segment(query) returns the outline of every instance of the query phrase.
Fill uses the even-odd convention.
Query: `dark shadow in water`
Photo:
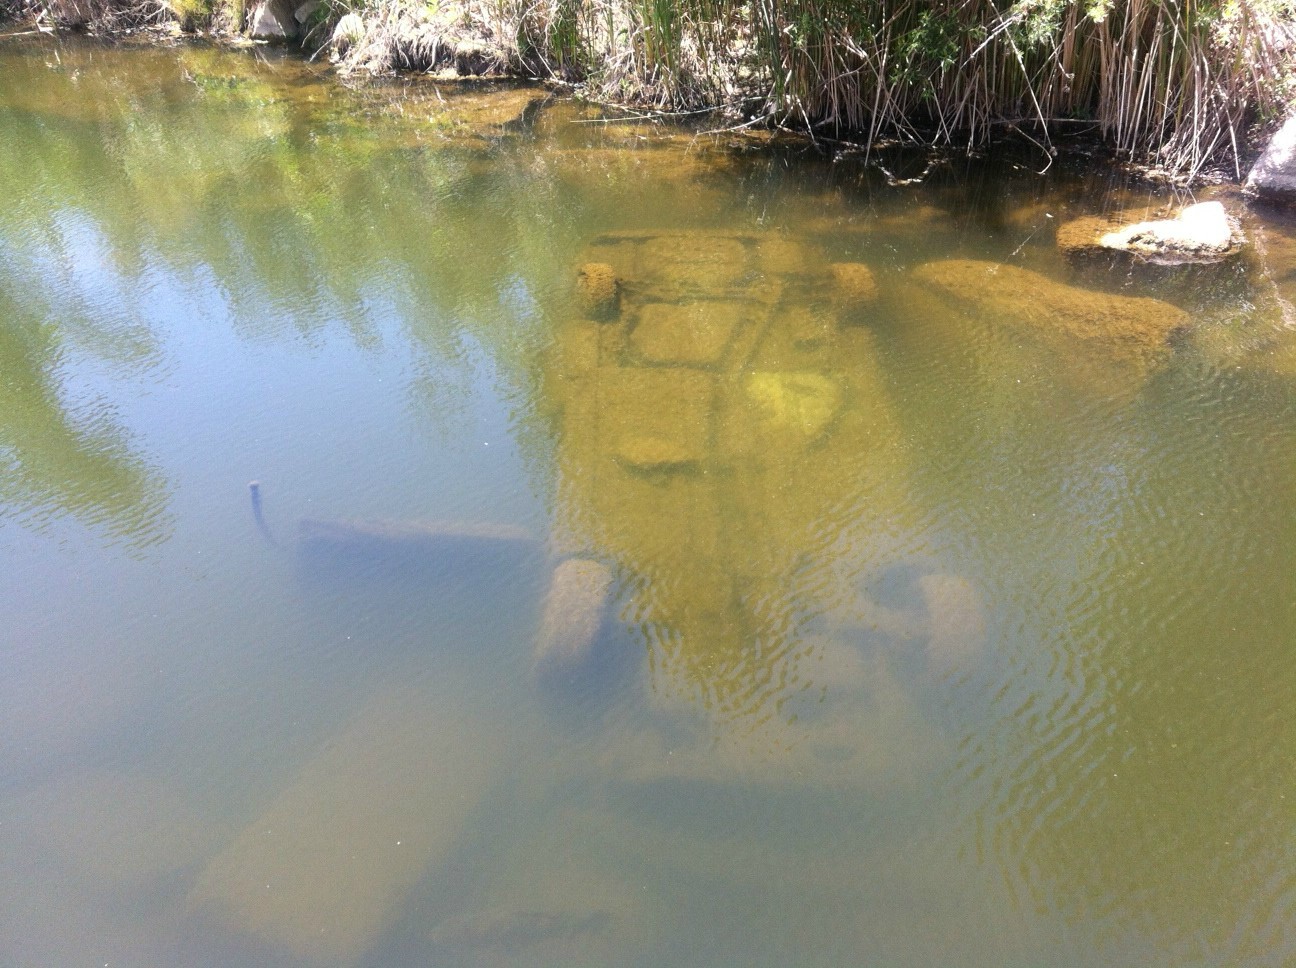
[[[412,654],[447,648],[468,663],[485,662],[490,675],[505,676],[510,683],[523,680],[533,647],[536,619],[548,566],[541,544],[517,529],[484,529],[493,536],[483,536],[481,526],[453,526],[411,522],[303,521],[293,550],[304,605],[332,631],[340,648],[375,649],[374,661],[406,651]]]

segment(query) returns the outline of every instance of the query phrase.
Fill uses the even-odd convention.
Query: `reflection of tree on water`
[[[65,355],[62,341],[53,325],[39,323],[18,309],[11,299],[0,292],[0,457],[5,467],[0,479],[0,505],[23,520],[39,520],[65,512],[127,538],[133,544],[147,544],[165,537],[165,486],[125,442],[110,413],[101,407],[75,408],[66,401],[59,374]]]
[[[567,262],[561,254],[574,199],[554,197],[556,185],[536,178],[529,161],[508,155],[524,129],[516,121],[543,95],[481,86],[438,94],[432,88],[348,91],[299,61],[245,57],[203,48],[133,51],[131,58],[105,58],[74,46],[62,48],[59,61],[33,56],[6,60],[6,95],[0,103],[0,180],[24,189],[7,200],[5,222],[17,228],[16,250],[35,243],[53,252],[60,218],[73,211],[103,237],[99,256],[121,285],[147,292],[153,274],[168,273],[203,317],[223,318],[248,341],[322,347],[340,328],[361,348],[391,348],[393,337],[413,342],[417,356],[412,390],[421,421],[442,421],[463,411],[481,356],[488,356],[509,394],[519,395],[536,330],[518,323],[516,292],[560,276]]]
[[[885,771],[927,731],[889,642],[920,656],[925,672],[944,672],[931,648],[958,650],[960,635],[950,609],[965,608],[968,640],[981,636],[975,592],[961,579],[933,574],[908,582],[891,606],[873,601],[863,585],[911,553],[926,524],[908,499],[902,438],[869,329],[854,323],[867,314],[876,290],[865,266],[819,264],[812,250],[776,235],[656,234],[621,233],[596,239],[581,277],[592,318],[575,319],[561,327],[545,386],[558,411],[558,543],[562,550],[612,560],[629,579],[627,617],[647,644],[653,707],[680,723],[701,716],[702,748],[693,762],[685,749],[670,750],[672,772],[704,776],[718,764],[748,778],[797,772],[809,780],[842,780]],[[635,739],[646,772],[659,769],[668,750],[651,736]],[[609,274],[621,281],[617,310],[605,290]]]
[[[972,671],[983,678],[959,693],[957,808],[983,827],[988,869],[997,858],[1027,905],[1186,934],[1183,911],[1204,912],[1216,939],[1236,925],[1235,962],[1278,963],[1289,894],[1290,656],[1276,600],[1290,595],[1290,522],[1278,536],[1255,496],[1292,491],[1290,436],[1271,440],[1268,480],[1246,448],[1275,425],[1197,424],[1202,440],[1176,449],[1219,465],[1218,486],[1141,505],[1175,425],[1143,425],[1148,377],[1062,359],[1069,353],[913,298],[892,296],[899,271],[957,224],[945,210],[903,208],[877,221],[835,199],[834,242],[817,251],[768,232],[611,234],[585,254],[622,281],[618,316],[530,312],[574,276],[570,250],[633,202],[650,224],[693,224],[718,195],[697,152],[633,153],[630,137],[597,151],[529,143],[515,155],[485,141],[429,152],[409,126],[367,125],[344,117],[354,101],[312,102],[314,83],[275,84],[235,59],[186,51],[183,83],[170,54],[125,70],[84,66],[80,90],[118,85],[120,97],[71,97],[71,85],[14,83],[25,92],[60,92],[39,126],[12,113],[1,118],[0,167],[10,185],[41,169],[0,220],[23,233],[73,206],[105,236],[105,261],[129,287],[158,265],[216,301],[246,341],[325,347],[341,325],[360,347],[413,345],[416,419],[444,419],[471,390],[454,365],[476,358],[526,422],[539,402],[556,433],[517,432],[538,486],[555,490],[559,552],[612,567],[625,584],[625,614],[647,655],[648,708],[615,717],[630,728],[592,740],[535,729],[535,742],[563,748],[518,773],[568,807],[560,825],[509,812],[495,871],[431,937],[479,964],[482,945],[583,942],[641,913],[644,889],[625,872],[663,869],[660,912],[678,917],[679,884],[742,884],[781,894],[799,918],[814,898],[825,938],[864,923],[835,964],[859,962],[885,919],[896,935],[929,930],[931,900],[948,897],[972,935],[1005,934],[982,926],[968,907],[952,861],[903,883],[916,865],[903,841],[917,826],[950,856],[960,847],[920,806],[899,823],[866,831],[828,810],[819,854],[792,850],[822,789],[850,786],[842,803],[927,801],[946,683]],[[83,328],[59,312],[0,300],[0,455],[5,501],[26,515],[56,508],[150,540],[165,492],[109,416],[76,407],[66,388],[72,346],[97,359],[148,355],[147,340]],[[463,830],[514,737],[495,704],[438,705],[401,683],[404,698],[387,710],[370,703],[301,775],[233,848],[258,862],[270,855],[257,836],[289,816],[334,850],[339,815],[371,834],[378,828],[353,777],[366,768],[391,771],[391,815],[404,826],[418,795],[449,790]],[[416,858],[373,854],[367,886],[412,881],[462,846],[457,822]],[[334,880],[294,866],[300,907],[317,920],[356,911],[345,863]],[[1232,584],[1169,617],[1139,613],[1145,574],[1175,575],[1175,596],[1218,585],[1221,567]],[[739,785],[741,799],[790,831],[787,844],[762,823],[714,831],[698,816]],[[1141,509],[1185,518],[1182,544],[1166,549],[1129,541]],[[1004,676],[986,675],[984,596],[1009,612],[1027,602],[994,651]],[[823,265],[863,251],[873,266],[892,265],[875,323],[867,271]],[[358,949],[380,936],[405,900],[400,889],[372,919],[352,919]],[[953,519],[976,564],[956,570],[945,561],[935,531]],[[464,763],[440,776],[405,769],[445,741]],[[251,925],[273,917],[253,877],[232,890]],[[862,869],[885,870],[878,891],[901,897],[892,909],[861,892]],[[886,379],[906,352],[920,391],[900,394]],[[1233,417],[1289,404],[1279,396],[1219,410]],[[530,365],[552,323],[554,343],[538,382]],[[589,137],[557,113],[548,122],[568,140]],[[662,942],[659,922],[646,916],[645,950]],[[899,845],[870,866],[872,837]],[[1221,544],[1209,525],[1219,522],[1244,540]],[[1195,480],[1196,468],[1166,469],[1166,481]],[[1048,530],[1026,509],[1067,519]],[[767,795],[778,783],[799,785],[786,800]],[[767,862],[745,866],[735,840]],[[101,137],[119,164],[103,166]],[[57,225],[38,244],[55,251]]]
[[[57,504],[88,519],[114,519],[121,530],[162,528],[160,483],[140,467],[129,468],[127,445],[108,412],[79,400],[73,410],[63,364],[72,345],[97,362],[138,363],[157,351],[150,328],[167,329],[185,317],[225,319],[248,340],[323,344],[340,324],[361,347],[377,347],[395,334],[414,343],[418,357],[415,396],[433,398],[424,415],[444,420],[462,410],[468,380],[484,344],[495,351],[502,380],[514,383],[527,342],[505,328],[511,321],[499,305],[518,249],[546,251],[542,230],[520,243],[501,245],[501,223],[531,225],[531,217],[504,210],[514,193],[497,191],[484,206],[474,184],[467,202],[457,192],[493,148],[485,138],[457,149],[422,151],[427,120],[371,125],[363,116],[364,96],[348,97],[301,65],[269,65],[211,50],[139,51],[130,58],[99,58],[95,51],[71,46],[54,57],[26,56],[6,59],[6,89],[0,103],[0,181],[15,187],[0,215],[6,289],[21,293],[25,315],[4,305],[5,411],[1,416],[6,499],[20,515],[39,514]],[[495,245],[463,246],[461,230],[465,211],[491,223]],[[469,92],[475,107],[491,99]]]

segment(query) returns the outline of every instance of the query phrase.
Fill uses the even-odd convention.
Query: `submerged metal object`
[[[494,523],[384,519],[325,519],[305,518],[300,521],[298,540],[303,547],[310,549],[329,549],[368,552],[425,548],[460,549],[511,547],[538,549],[541,542],[531,532],[518,526]]]
[[[409,576],[451,576],[483,569],[511,573],[543,558],[544,545],[533,533],[519,526],[492,523],[425,520],[357,519],[325,519],[305,518],[298,525],[297,550],[300,564],[310,571],[323,574]]]

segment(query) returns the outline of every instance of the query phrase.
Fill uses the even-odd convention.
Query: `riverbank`
[[[868,147],[886,139],[950,149],[978,148],[1008,138],[1024,139],[1052,158],[1067,135],[1083,133],[1107,146],[1115,156],[1180,183],[1242,178],[1272,130],[1296,101],[1296,16],[1289,4],[1266,1],[1211,11],[1189,0],[1149,6],[1136,0],[1110,0],[1087,6],[1072,2],[1019,2],[1005,10],[974,0],[943,6],[899,0],[808,0],[788,8],[697,0],[552,0],[539,4],[469,0],[432,4],[384,0],[1,0],[0,12],[35,31],[83,29],[111,36],[144,29],[159,37],[192,32],[236,45],[250,40],[294,44],[311,58],[327,58],[347,77],[417,72],[442,78],[500,76],[549,81],[591,101],[675,116],[710,115],[718,128],[784,130]]]

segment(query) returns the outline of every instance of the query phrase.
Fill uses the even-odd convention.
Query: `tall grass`
[[[1291,0],[1018,0],[1012,3],[973,0],[552,0],[545,6],[519,6],[519,23],[548,18],[577,29],[563,63],[584,62],[583,72],[604,97],[628,93],[661,106],[682,108],[742,100],[749,113],[867,138],[898,136],[941,144],[979,144],[1005,125],[1034,130],[1042,140],[1064,123],[1091,122],[1116,149],[1188,176],[1225,156],[1240,165],[1242,126],[1258,114],[1279,112],[1292,98],[1293,10]]]
[[[168,7],[164,0],[0,0],[0,26],[7,24],[22,24],[38,28],[37,32],[44,32],[58,27],[89,28],[108,33],[136,28],[169,20],[183,20],[182,14]],[[25,35],[26,31],[10,31],[18,36]]]

